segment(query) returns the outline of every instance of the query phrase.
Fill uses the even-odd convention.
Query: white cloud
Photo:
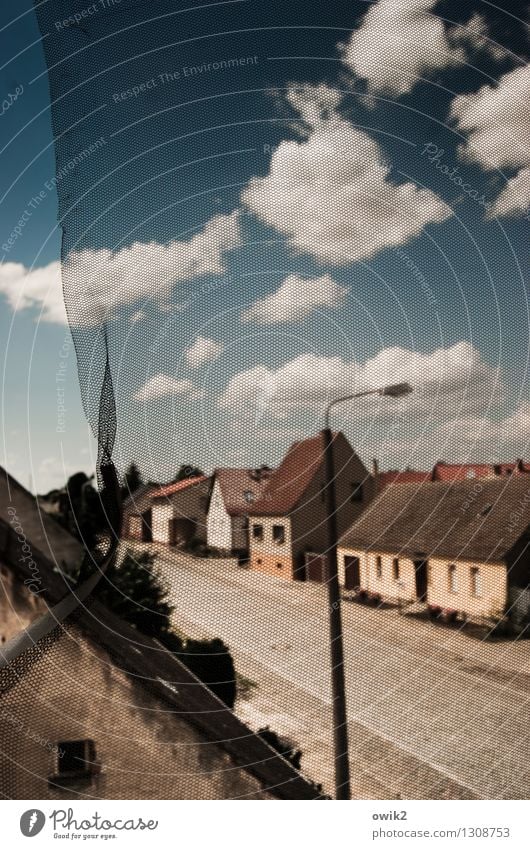
[[[121,304],[133,303],[139,299],[160,298],[167,295],[175,283],[188,281],[201,275],[221,273],[225,271],[224,254],[240,244],[239,212],[237,210],[227,215],[217,215],[211,218],[200,231],[187,240],[175,240],[167,244],[137,242],[116,251],[108,249],[87,249],[70,254],[65,265],[65,277],[67,284],[67,302],[72,305],[73,323],[89,326],[98,324],[108,313]]]
[[[55,323],[65,325],[67,321],[62,289],[60,263],[55,261],[46,266],[30,270],[20,263],[8,262],[0,265],[0,291],[7,299],[13,311],[29,309],[43,310],[39,316],[40,320],[50,323]]]
[[[455,97],[450,108],[450,117],[455,121],[457,130],[468,135],[467,144],[460,147],[461,154],[477,162],[486,169],[501,168],[514,168],[530,165],[530,145],[528,139],[528,129],[530,122],[530,64],[504,74],[495,86],[485,85],[476,92]]]
[[[202,397],[202,393],[194,385],[189,379],[177,379],[169,375],[162,373],[158,373],[147,380],[145,384],[135,393],[134,399],[138,401],[145,401],[168,396],[185,395],[192,401]]]
[[[198,336],[192,346],[186,350],[185,357],[188,364],[193,368],[198,367],[217,358],[222,351],[224,346],[212,339],[200,336]]]
[[[458,131],[467,135],[467,143],[460,145],[459,152],[462,157],[476,162],[485,169],[521,169],[508,180],[496,199],[488,217],[510,215],[526,210],[530,202],[530,144],[528,138],[528,128],[530,124],[530,64],[504,74],[495,86],[485,85],[474,93],[457,96],[452,103],[449,115],[454,120]]]
[[[496,199],[490,211],[489,217],[496,216],[504,216],[515,215],[527,211],[530,207],[530,167],[522,169],[512,178],[507,183]]]
[[[448,348],[440,348],[425,354],[398,347],[383,349],[375,356],[362,364],[337,357],[325,357],[310,353],[301,355],[276,369],[259,365],[233,376],[218,402],[220,407],[240,415],[255,416],[257,410],[262,420],[266,412],[274,418],[284,418],[303,411],[321,412],[330,399],[367,388],[405,381],[411,382],[414,393],[401,401],[411,413],[430,415],[434,418],[476,412],[497,401],[502,391],[498,370],[483,361],[478,351],[470,343],[463,341]],[[364,399],[362,409],[369,414],[371,408],[369,399]]]
[[[483,52],[498,60],[506,56],[506,50],[489,38],[487,23],[481,15],[476,13],[463,25],[446,26],[442,19],[432,12],[438,0],[381,0],[372,4],[362,19],[360,26],[354,30],[346,43],[338,45],[344,65],[360,79],[366,80],[368,92],[399,96],[410,92],[419,79],[431,76],[434,72],[465,62],[468,54]]]
[[[256,302],[243,312],[242,318],[245,322],[253,320],[263,324],[268,324],[302,320],[321,307],[336,307],[344,302],[348,289],[339,285],[328,275],[312,278],[305,278],[295,274],[290,274],[275,292]]]
[[[287,236],[292,247],[315,257],[322,262],[341,265],[368,258],[384,248],[401,244],[420,234],[427,223],[443,221],[451,215],[451,209],[431,191],[417,187],[411,182],[399,184],[392,181],[388,166],[377,143],[336,113],[337,93],[323,86],[316,87],[305,86],[292,89],[288,98],[302,120],[305,139],[301,141],[283,141],[272,155],[268,176],[252,178],[242,194],[242,202],[264,222]]]
[[[409,92],[420,77],[442,68],[457,64],[465,59],[465,50],[457,43],[452,43],[442,20],[431,13],[438,0],[380,0],[370,6],[358,28],[353,31],[347,43],[340,46],[343,62],[356,76],[367,81],[369,93],[377,91],[398,96]]]

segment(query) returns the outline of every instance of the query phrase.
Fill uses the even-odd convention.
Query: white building
[[[210,547],[233,553],[246,553],[248,549],[248,514],[251,507],[261,494],[272,472],[266,466],[259,469],[223,468],[215,470],[207,517],[207,542]]]

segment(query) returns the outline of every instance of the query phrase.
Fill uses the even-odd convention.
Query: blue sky
[[[6,8],[0,12],[2,115],[2,258],[0,292],[5,361],[2,401],[5,465],[25,483],[44,491],[75,469],[91,467],[94,447],[81,404],[73,350],[63,312],[57,262],[62,244],[56,216],[61,215],[67,303],[82,368],[84,398],[91,423],[95,427],[102,370],[99,316],[107,328],[118,415],[116,454],[119,466],[134,458],[151,478],[169,478],[182,461],[204,466],[276,463],[291,441],[319,428],[326,400],[352,389],[408,378],[416,392],[402,403],[385,400],[345,408],[335,418],[365,460],[377,455],[383,467],[424,466],[437,460],[507,460],[528,452],[528,207],[530,197],[528,46],[518,4],[495,11],[485,3],[390,2],[321,4],[240,2],[209,4],[157,2],[149,20],[142,4],[128,0],[106,6],[74,1],[67,10],[81,14],[79,27],[65,25],[58,2],[41,3],[41,24],[51,72],[60,211],[53,179],[56,168],[43,49],[31,4],[23,0],[16,21]]]

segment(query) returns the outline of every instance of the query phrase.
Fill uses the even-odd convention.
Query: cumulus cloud
[[[459,153],[462,157],[477,162],[483,169],[519,169],[507,182],[497,197],[488,217],[513,215],[526,210],[530,202],[530,144],[528,140],[528,128],[530,121],[530,64],[504,74],[494,86],[486,85],[474,93],[457,96],[452,102],[449,114],[459,132],[467,135],[467,142],[459,146]]]
[[[225,271],[225,253],[240,245],[239,211],[226,215],[217,215],[211,218],[200,231],[188,239],[182,240],[177,239],[167,244],[137,242],[116,251],[108,249],[86,249],[71,253],[65,264],[65,278],[67,282],[67,302],[72,305],[72,319],[74,323],[86,326],[96,325],[119,305],[133,303],[139,299],[166,296],[175,283],[188,281],[206,274],[218,274]]]
[[[289,100],[300,116],[304,140],[283,141],[273,153],[268,175],[252,178],[242,193],[243,204],[264,222],[287,236],[291,247],[313,256],[321,262],[342,265],[372,256],[383,248],[403,244],[421,233],[427,223],[445,221],[451,214],[450,208],[432,192],[408,182],[399,184],[392,179],[389,168],[378,145],[374,140],[337,114],[336,107],[339,97],[335,91],[324,87],[301,86],[290,91]]]
[[[530,168],[522,168],[514,177],[509,179],[502,191],[497,197],[490,211],[490,217],[497,216],[506,216],[515,215],[526,212],[530,209]]]
[[[10,262],[0,265],[0,291],[7,299],[9,304],[13,311],[32,309],[39,310],[39,319],[46,322],[66,325],[67,321],[62,289],[60,262],[54,261],[46,266],[30,270],[20,263],[14,263]]]
[[[528,128],[530,121],[530,64],[509,72],[500,77],[496,85],[485,85],[476,92],[455,97],[450,108],[450,118],[454,120],[458,131],[467,135],[467,143],[460,148],[460,154],[478,163],[486,169],[501,168],[514,168],[530,165],[530,145],[528,141]]]
[[[189,379],[178,379],[163,373],[158,373],[147,380],[141,388],[133,396],[136,401],[146,401],[168,396],[174,396],[181,395],[193,400],[202,397],[202,393],[194,385]]]
[[[266,297],[253,303],[242,315],[243,321],[255,321],[262,324],[280,323],[301,320],[307,317],[316,310],[323,307],[337,307],[344,302],[348,290],[334,281],[328,274],[313,278],[305,278],[295,274],[290,274],[283,282],[277,290]]]
[[[198,367],[206,363],[214,360],[219,356],[223,349],[223,345],[210,338],[203,337],[199,335],[191,347],[186,350],[185,357],[188,364],[193,368]]]
[[[409,93],[420,78],[432,76],[434,72],[465,62],[468,54],[483,52],[497,60],[504,58],[506,53],[502,47],[489,38],[487,23],[481,15],[476,13],[463,25],[446,26],[443,20],[432,12],[439,0],[380,0],[372,4],[363,17],[360,26],[355,29],[346,43],[338,45],[344,65],[360,79],[367,81],[367,92],[398,96]]]
[[[321,412],[325,404],[332,398],[369,388],[375,388],[391,383],[409,381],[415,392],[401,402],[417,416],[422,413],[443,416],[458,411],[462,414],[484,409],[488,404],[498,400],[502,391],[498,370],[483,361],[479,352],[470,343],[463,341],[447,348],[439,348],[430,353],[422,353],[398,347],[385,348],[363,364],[337,357],[327,357],[309,353],[301,355],[274,370],[261,364],[232,377],[218,402],[220,407],[240,415],[251,415],[260,409],[260,419],[264,416],[263,404],[265,398],[269,415],[280,419],[304,411]],[[366,400],[363,409],[369,412],[370,406]]]
[[[370,6],[358,28],[353,31],[347,43],[340,46],[343,62],[356,76],[367,81],[369,93],[377,91],[398,96],[409,92],[420,77],[428,75],[439,69],[457,64],[465,59],[465,51],[461,44],[451,42],[443,21],[431,12],[438,0],[380,0]]]

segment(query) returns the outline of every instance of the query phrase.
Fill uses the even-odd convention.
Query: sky
[[[436,461],[502,461],[530,455],[528,244],[530,197],[530,79],[525,4],[419,0],[322,3],[237,1],[210,3],[122,0],[40,2],[38,23],[30,1],[0,10],[1,162],[0,317],[4,356],[2,395],[3,463],[21,482],[41,492],[61,484],[69,473],[93,469],[106,341],[118,415],[115,456],[120,469],[134,459],[148,478],[166,480],[184,463],[202,466],[276,464],[291,442],[320,429],[326,402],[350,392],[407,379],[415,390],[407,399],[369,398],[336,408],[333,425],[343,430],[367,465],[376,456],[382,468],[428,467]]]

